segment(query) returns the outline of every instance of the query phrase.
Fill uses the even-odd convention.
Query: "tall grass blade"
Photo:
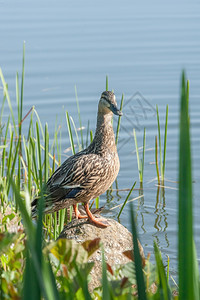
[[[40,142],[41,144],[40,140],[40,136],[38,122],[36,122],[36,138],[37,150],[38,166],[39,178],[40,184],[40,188],[42,191],[42,160],[41,155]]]
[[[66,208],[59,211],[59,223],[58,221],[59,225],[57,234],[59,235],[63,229],[64,225],[66,212]]]
[[[161,177],[162,179],[163,171],[162,158],[162,154],[161,139],[160,124],[159,117],[158,106],[156,105],[157,118],[158,130],[158,138],[159,144],[160,160],[160,165],[161,173]]]
[[[137,138],[135,130],[135,127],[133,130],[135,145],[136,151],[137,163],[138,165],[139,179],[141,182],[141,168],[139,155],[139,151],[138,147]]]
[[[70,117],[70,120],[74,129],[74,130],[76,137],[78,145],[78,147],[79,151],[83,149],[83,147],[79,140],[79,138],[76,126],[75,125],[74,121],[72,117]]]
[[[20,155],[22,151],[21,144],[21,115],[20,102],[19,85],[18,73],[17,71],[16,78],[16,97],[18,113],[18,138],[20,142],[19,148],[18,163],[18,187],[20,190],[20,185],[21,169],[21,162]]]
[[[136,183],[135,181],[129,192],[123,204],[117,217],[119,219],[122,212],[131,194],[136,184]]]
[[[30,120],[29,124],[28,133],[27,140],[31,139],[30,138],[30,136],[34,136],[33,120],[33,116],[34,112],[33,109],[34,109],[32,106],[31,111]]]
[[[8,179],[9,175],[11,169],[12,163],[12,158],[13,142],[13,137],[14,133],[13,131],[11,132],[10,145],[9,152],[7,160],[7,171],[6,176]]]
[[[106,91],[108,91],[108,76],[106,74]]]
[[[165,127],[164,143],[163,160],[162,159],[162,155],[161,138],[161,133],[159,117],[158,106],[156,105],[157,118],[158,134],[159,147],[160,157],[160,171],[162,184],[164,185],[164,176],[165,170],[166,152],[167,134],[168,114],[168,106],[167,104],[166,110]],[[157,150],[158,146],[157,148],[156,146],[156,152]],[[157,166],[155,167],[158,167],[158,163]],[[158,175],[158,172],[157,173]]]
[[[32,150],[32,158],[33,162],[32,173],[34,180],[34,181],[36,184],[38,189],[39,189],[40,183],[40,175],[38,178],[38,174],[37,169],[38,171],[36,160],[36,151],[35,147],[36,147],[34,140],[33,141],[32,137],[30,137],[30,143]]]
[[[49,163],[49,139],[48,126],[49,125],[45,124],[45,148],[44,155],[45,153],[44,158],[44,177],[45,183],[48,179],[48,175]]]
[[[17,72],[16,79],[16,92],[18,111],[18,137],[20,141],[19,146],[18,166],[18,186],[20,189],[20,185],[21,167],[21,161],[20,157],[22,153],[22,141],[21,143],[22,123],[23,105],[24,84],[24,76],[25,58],[25,43],[24,43],[23,47],[23,51],[22,68],[21,87],[21,96],[19,101],[19,85],[18,78],[18,74]]]
[[[164,181],[165,166],[166,156],[166,150],[167,138],[167,134],[168,118],[168,104],[166,107],[166,115],[165,124],[165,128],[164,143],[164,147],[163,162],[163,176],[162,181]]]
[[[75,259],[73,262],[73,265],[76,271],[77,275],[76,274],[78,281],[79,285],[81,288],[83,292],[84,298],[84,300],[92,300],[92,299],[89,292],[88,287],[87,277],[83,275],[83,272],[81,272],[77,265]]]
[[[141,300],[145,300],[147,299],[146,294],[146,289],[144,279],[142,266],[142,262],[139,250],[137,232],[134,217],[133,209],[133,205],[132,204],[130,205],[131,211],[130,209],[131,219],[132,231],[133,241],[134,251],[133,249],[134,255],[135,269],[137,285],[138,295],[138,299]]]
[[[54,232],[53,233],[55,241],[56,240],[58,235],[57,232],[57,222],[58,224],[57,217],[57,212],[54,212],[54,229],[53,227]]]
[[[34,106],[33,107],[32,109],[37,118],[37,119],[40,129],[42,136],[44,142],[45,138],[43,127],[41,121],[37,112]]]
[[[22,295],[22,300],[26,300],[29,299],[31,300],[40,299],[40,295],[38,292],[37,286],[37,282],[36,273],[34,272],[32,262],[30,257],[30,253],[27,248],[26,253],[26,264],[24,272]]]
[[[106,300],[110,300],[112,299],[110,293],[109,285],[107,275],[107,269],[105,260],[104,255],[104,251],[102,247],[102,289],[103,287],[102,295],[102,299]]]
[[[3,144],[4,146],[2,154],[2,158],[1,160],[2,164],[1,165],[2,169],[1,172],[2,170],[1,174],[2,172],[2,177],[4,176],[5,164],[6,151],[7,145],[6,146],[7,140],[8,129],[9,127],[10,121],[10,117],[9,115],[8,119],[5,132],[4,140],[4,144]]]
[[[12,157],[12,164],[11,162],[12,166],[11,169],[8,169],[9,175],[11,178],[14,178],[15,166],[16,162],[19,149],[20,144],[20,140],[19,139],[14,152],[14,157]],[[7,190],[7,194],[9,194],[10,186],[10,181],[8,181]]]
[[[167,300],[172,299],[171,291],[170,290],[168,284],[167,278],[164,267],[162,259],[161,254],[155,241],[154,242],[154,248],[156,263],[157,267],[157,271],[159,279],[159,285],[158,289],[160,294],[160,299]]]
[[[70,142],[73,156],[75,153],[75,148],[74,144],[73,135],[72,133],[70,121],[68,111],[66,111],[66,118],[68,130],[68,135],[69,133]]]
[[[94,141],[93,140],[93,133],[91,129],[90,131],[90,142]]]
[[[169,263],[170,261],[169,256],[167,256],[167,281],[169,284]]]
[[[31,195],[32,179],[32,167],[33,163],[32,154],[32,148],[30,142],[29,142],[27,147],[26,144],[25,137],[23,137],[25,153],[26,155],[27,165],[28,171],[27,169],[28,181],[28,187],[29,195]]]
[[[2,125],[2,120],[4,109],[4,107],[6,99],[6,95],[4,94],[2,103],[0,113],[0,128]],[[0,129],[1,131],[1,127]]]
[[[193,238],[193,226],[192,203],[192,184],[191,161],[190,138],[189,117],[188,106],[187,93],[185,83],[185,75],[183,71],[182,76],[181,94],[180,117],[180,127],[179,150],[179,217],[178,221],[179,231],[178,250],[179,264],[179,295],[180,299],[185,299],[189,300],[195,299],[194,290],[194,261]]]
[[[155,158],[156,170],[158,182],[158,185],[160,185],[160,178],[159,171],[158,156],[158,140],[156,135],[155,140]]]
[[[143,180],[144,166],[145,153],[146,139],[146,130],[144,127],[143,140],[143,150],[142,165],[142,180]]]
[[[43,261],[42,252],[42,248],[43,230],[43,224],[42,220],[43,218],[44,202],[43,191],[41,191],[41,195],[38,201],[38,207],[37,205],[38,213],[37,224],[35,238],[35,249],[37,256],[37,260],[40,270],[42,270],[42,259]],[[37,283],[36,290],[38,290],[38,299],[40,299],[40,295],[41,293],[38,280],[37,279]]]
[[[144,164],[145,152],[145,145],[146,135],[146,131],[144,127],[143,142],[143,150],[142,159],[140,159],[139,154],[139,152],[137,140],[136,133],[135,129],[133,129],[134,139],[135,143],[136,153],[138,168],[139,178],[141,184],[143,181]]]
[[[52,269],[49,259],[48,259],[47,263],[43,264],[43,277],[45,281],[45,285],[47,294],[47,298],[45,299],[52,300],[57,300],[61,299],[61,298],[58,291],[55,279]]]

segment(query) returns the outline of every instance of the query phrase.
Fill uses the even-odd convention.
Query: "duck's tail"
[[[34,220],[36,218],[38,214],[38,208],[40,199],[41,201],[41,196],[37,196],[39,197],[35,197],[31,204],[31,216]],[[47,202],[44,196],[45,206],[43,212],[45,214],[50,213],[55,211],[53,208],[52,210],[53,206],[50,201]],[[48,206],[47,204],[48,202]]]

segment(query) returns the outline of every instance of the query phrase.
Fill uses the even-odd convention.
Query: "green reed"
[[[59,165],[60,158],[57,160],[54,146],[54,154],[52,155],[49,151],[49,133],[47,123],[44,131],[38,114],[33,106],[23,119],[23,108],[24,70],[24,50],[23,55],[23,61],[21,85],[21,91],[19,88],[19,77],[17,72],[16,79],[16,94],[18,118],[17,123],[15,120],[12,105],[7,86],[2,72],[0,69],[0,77],[3,85],[4,93],[3,103],[1,108],[1,112],[3,115],[3,109],[6,99],[10,110],[13,127],[10,122],[10,116],[8,119],[2,138],[3,143],[0,166],[0,171],[2,178],[0,185],[1,185],[2,189],[0,196],[2,206],[8,205],[10,195],[10,181],[6,180],[9,176],[12,177],[17,184],[19,190],[26,190],[29,194],[30,199],[38,194],[43,188],[44,182],[46,182],[49,176],[55,169],[55,165]],[[58,217],[52,218],[52,216],[44,218],[48,224],[44,224],[48,227],[51,223],[56,229],[56,237],[62,229],[64,225],[65,212],[60,212]],[[22,125],[30,113],[28,135],[27,139],[22,133]],[[55,128],[55,132],[53,145],[57,146],[57,155],[60,157],[58,149],[59,149],[58,135],[59,129]],[[37,120],[34,127],[33,116],[35,116]],[[16,202],[16,208],[19,206]]]
[[[122,212],[126,204],[129,199],[136,184],[136,183],[135,181],[129,192],[120,210],[117,217],[119,219]]]
[[[135,129],[133,129],[134,139],[135,143],[136,153],[138,168],[139,177],[140,183],[143,183],[144,164],[145,155],[145,151],[146,135],[146,130],[144,127],[143,140],[143,147],[142,158],[140,159],[138,146],[136,134]]]
[[[24,88],[24,84],[25,66],[25,44],[24,42],[23,49],[22,68],[21,85],[21,89],[19,93],[19,81],[18,72],[16,75],[16,96],[18,112],[18,131],[19,147],[18,166],[18,178],[20,178],[21,168],[21,161],[20,156],[22,152],[22,141],[21,143],[22,135],[22,124],[23,106],[23,102]],[[18,179],[18,185],[20,188],[20,182]]]
[[[135,264],[135,271],[137,284],[138,298],[138,299],[145,300],[147,299],[146,289],[144,280],[144,276],[142,266],[142,261],[139,250],[138,241],[138,236],[134,218],[133,206],[131,205],[130,204],[131,210],[130,209],[131,223],[132,228],[133,246],[133,252]]]
[[[160,184],[160,178],[159,169],[158,154],[158,140],[156,135],[155,138],[155,160],[156,170],[158,182],[159,186]]]
[[[178,247],[179,265],[179,289],[180,299],[200,299],[199,286],[199,273],[193,234],[193,214],[192,209],[193,205],[192,200],[192,169],[191,156],[190,133],[189,108],[189,81],[186,86],[184,71],[182,75],[181,96],[180,119],[179,153],[179,217],[178,221],[179,231]]]
[[[106,76],[106,91],[108,91],[108,76]]]
[[[3,113],[4,111],[4,107],[6,100],[6,96],[4,93],[3,97],[2,104],[0,111],[0,139],[1,139],[4,126],[2,122]],[[1,144],[0,146],[1,148]]]
[[[78,151],[81,151],[83,149],[84,145],[84,143],[83,145],[81,141],[81,144],[79,138],[78,134],[78,130],[77,130],[76,126],[72,117],[70,117],[70,120],[72,124],[76,138],[78,145]]]
[[[66,111],[66,118],[68,130],[69,137],[72,151],[73,156],[76,152],[75,149],[75,148],[73,135],[71,127],[71,124],[69,116],[68,111]]]
[[[166,153],[167,137],[167,133],[168,115],[168,104],[166,107],[165,127],[164,140],[163,159],[162,158],[162,154],[161,137],[161,133],[160,122],[159,117],[158,106],[156,106],[157,116],[158,135],[158,141],[157,143],[157,138],[156,136],[155,143],[155,149],[156,165],[156,169],[158,181],[158,184],[160,184],[159,168],[158,159],[158,145],[159,145],[160,163],[160,167],[161,181],[164,186],[165,163],[166,159]]]

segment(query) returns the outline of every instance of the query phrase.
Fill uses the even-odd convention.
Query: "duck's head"
[[[104,91],[101,95],[101,97],[99,103],[99,112],[105,114],[114,113],[116,115],[121,116],[124,114],[118,109],[117,105],[116,98],[114,93],[110,91]]]

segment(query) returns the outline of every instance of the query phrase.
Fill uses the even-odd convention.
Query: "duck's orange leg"
[[[101,218],[97,218],[93,215],[89,209],[89,206],[87,202],[85,205],[84,203],[84,207],[88,217],[91,222],[98,226],[107,227],[110,225],[106,222],[108,220]],[[104,223],[100,221],[104,221],[106,223]]]
[[[76,204],[73,205],[73,206],[76,218],[77,219],[81,219],[88,218],[88,216],[86,215],[81,215],[81,213],[80,213]]]

